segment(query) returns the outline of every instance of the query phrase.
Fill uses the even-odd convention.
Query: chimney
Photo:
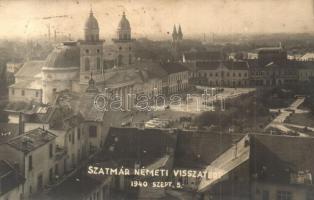
[[[24,121],[24,117],[22,112],[20,112],[19,115],[19,123],[18,134],[21,135],[24,133],[24,127],[25,129]]]

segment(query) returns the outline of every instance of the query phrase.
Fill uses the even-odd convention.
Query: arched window
[[[129,54],[129,64],[132,64],[132,56],[133,55]]]
[[[90,69],[90,65],[89,58],[85,58],[85,71],[89,71]]]
[[[101,69],[100,62],[100,58],[98,56],[97,61],[97,71],[99,72]]]
[[[118,66],[121,66],[122,64],[122,57],[123,59],[122,55],[119,55],[118,58]]]

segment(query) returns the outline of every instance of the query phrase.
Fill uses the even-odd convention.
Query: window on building
[[[89,136],[92,137],[97,137],[97,127],[92,125],[93,126],[89,126]]]
[[[97,71],[99,72],[101,70],[101,66],[99,65],[101,65],[100,62],[101,62],[99,56],[97,59]]]
[[[100,49],[97,49],[97,53],[100,53]]]
[[[75,142],[75,133],[72,133],[72,144],[76,143]]]
[[[15,93],[15,92],[14,88],[12,88],[11,93],[13,96]]]
[[[81,132],[80,128],[78,126],[77,131],[77,139],[80,140]]]
[[[89,52],[89,50],[87,49],[85,51],[87,55]]]
[[[49,181],[52,182],[53,180],[53,168],[50,168],[49,173]]]
[[[121,66],[122,65],[122,61],[123,57],[124,56],[120,55],[118,57],[118,66]]]
[[[59,168],[58,164],[55,164],[55,174],[58,175],[59,173]]]
[[[240,77],[243,75],[240,73],[237,75]]]
[[[53,156],[53,144],[49,144],[49,158],[52,158]]]
[[[269,191],[265,190],[262,192],[262,200],[269,200],[270,199],[269,195]]]
[[[133,63],[132,62],[132,56],[133,55],[129,54],[129,64]]]
[[[89,58],[85,58],[85,71],[89,71],[90,69],[90,63]]]
[[[292,200],[292,193],[288,191],[277,191],[276,198],[276,200]]]
[[[25,96],[25,91],[23,89],[21,92],[22,97],[23,96]]]
[[[31,154],[28,158],[28,168],[30,172],[33,168],[33,163],[32,156]]]

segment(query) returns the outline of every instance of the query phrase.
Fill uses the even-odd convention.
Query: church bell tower
[[[103,41],[99,39],[99,29],[98,22],[94,15],[92,10],[91,10],[87,19],[85,23],[84,32],[84,40],[79,41],[80,47],[80,85],[87,85],[90,78],[91,72],[94,76],[94,80],[96,84],[103,81]]]

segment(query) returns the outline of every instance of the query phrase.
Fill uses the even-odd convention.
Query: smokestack
[[[19,127],[18,134],[20,135],[24,133],[24,127],[25,129],[24,124],[24,118],[23,120],[24,117],[22,112],[20,112],[19,115]]]

